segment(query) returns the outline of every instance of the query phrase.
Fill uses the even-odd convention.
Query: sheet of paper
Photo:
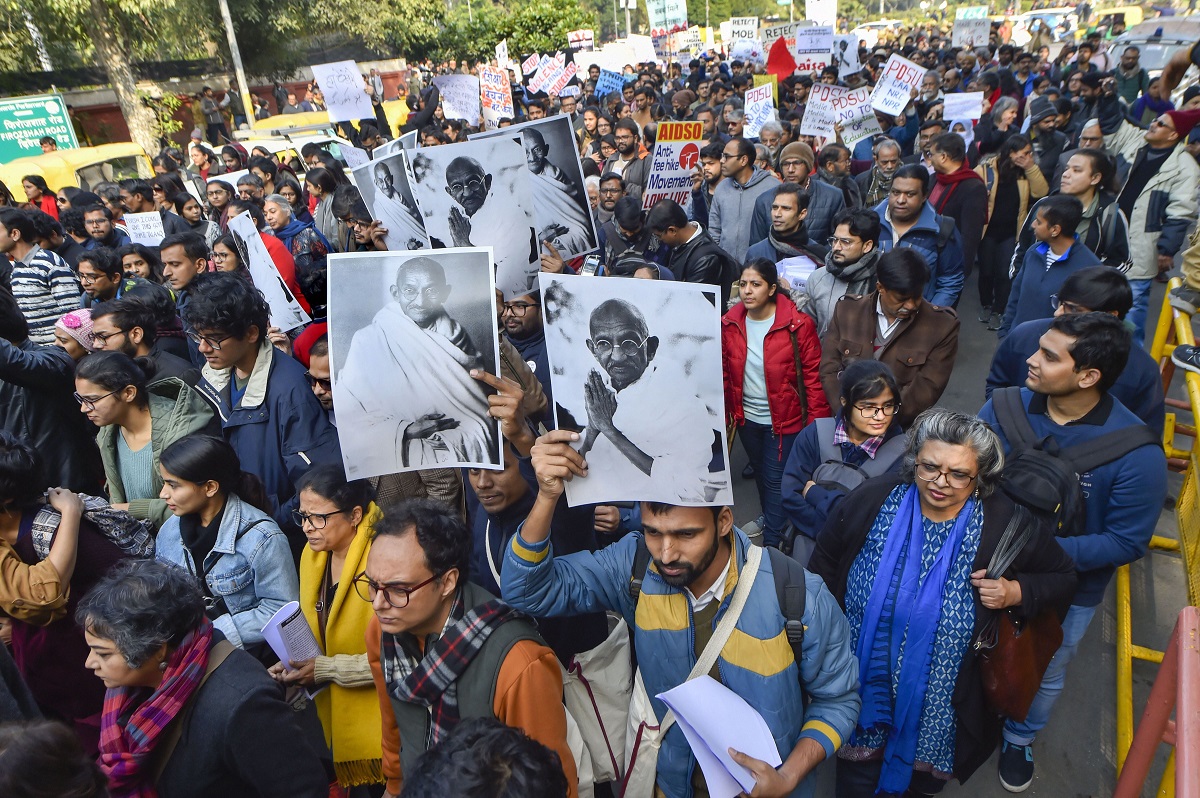
[[[830,65],[834,45],[833,40],[834,30],[832,26],[809,26],[797,30],[793,52],[797,64],[796,71],[801,74],[818,73]]]
[[[769,83],[746,90],[745,97],[745,118],[744,135],[750,138],[758,137],[764,124],[776,118],[772,87]]]
[[[732,748],[776,767],[783,763],[768,726],[762,716],[741,697],[706,674],[686,682],[657,696],[675,713],[677,720],[701,766],[712,798],[736,798],[740,793],[752,791],[756,783],[752,771],[733,761],[727,750]]]
[[[249,170],[237,170],[239,171],[229,172],[219,175],[214,175],[209,177],[207,182],[211,183],[214,181],[222,181],[227,183],[233,187],[235,194],[237,190],[237,181],[249,173]]]
[[[894,116],[901,114],[912,99],[911,92],[912,88],[918,88],[926,69],[894,53],[886,63],[881,77],[872,95],[872,106],[876,109]]]
[[[131,240],[135,243],[139,243],[149,246],[158,246],[165,236],[164,224],[160,215],[157,211],[142,213],[126,213],[123,218],[126,222],[126,228]]]
[[[804,290],[807,281],[815,270],[823,266],[804,254],[784,259],[777,263],[778,276],[787,280],[792,290]]]
[[[861,64],[858,53],[859,43],[859,37],[853,34],[834,36],[832,51],[832,63],[838,70],[839,78],[843,78],[861,71]]]
[[[357,147],[347,146],[341,146],[340,150],[345,161],[348,167],[352,169],[360,165],[370,162],[371,158],[365,150]]]
[[[983,91],[978,92],[958,93],[948,93],[944,97],[943,119],[950,120],[978,120],[982,117]]]
[[[374,119],[375,115],[370,98],[367,94],[365,81],[355,61],[348,60],[311,66],[315,82],[319,85],[324,96],[330,121],[357,121],[361,119]]]
[[[953,23],[952,40],[952,47],[971,48],[988,45],[991,31],[991,20],[986,17],[981,18],[968,18],[958,19]]]
[[[497,129],[499,120],[505,118],[512,119],[516,116],[507,70],[480,66],[479,71],[480,90],[485,130]]]
[[[228,229],[235,236],[239,258],[247,267],[256,288],[262,293],[270,308],[270,323],[285,332],[312,321],[285,283],[280,274],[248,211],[229,219]]]
[[[441,103],[445,117],[449,119],[463,119],[473,126],[478,124],[481,114],[480,85],[479,79],[472,75],[447,75],[434,78],[434,82],[441,94]]]
[[[499,69],[507,70],[510,66],[509,50],[507,39],[505,39],[495,46],[495,53]]]

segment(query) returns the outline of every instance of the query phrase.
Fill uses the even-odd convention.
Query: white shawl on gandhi
[[[496,460],[497,422],[489,416],[484,386],[468,375],[475,359],[454,345],[444,334],[419,327],[392,301],[378,312],[370,325],[354,333],[346,363],[337,375],[336,389],[339,430],[349,478],[359,478],[431,467],[494,465]],[[419,418],[437,412],[457,421],[459,426],[405,442],[405,433]]]
[[[407,251],[411,249],[430,249],[429,237],[418,218],[409,210],[398,190],[390,199],[382,190],[375,193],[373,212],[374,218],[378,219],[388,231],[385,241],[389,251]],[[415,242],[418,246],[411,246]]]
[[[548,162],[540,173],[529,172],[537,224],[539,231],[555,223],[567,228],[566,232],[554,237],[551,242],[564,258],[569,258],[586,252],[595,248],[590,215],[585,204],[581,205],[572,185],[562,170]]]

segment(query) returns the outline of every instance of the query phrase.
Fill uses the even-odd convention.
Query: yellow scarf
[[[332,750],[338,783],[344,786],[383,783],[380,705],[373,685],[348,688],[331,683],[314,698],[327,743]],[[334,599],[328,610],[324,642],[325,656],[331,657],[337,654],[366,655],[365,632],[373,613],[371,605],[357,594],[352,583],[354,577],[365,569],[374,524],[384,516],[379,507],[372,502],[358,525],[338,581]],[[315,552],[307,546],[303,550],[300,565],[300,603],[307,621],[317,640],[322,640],[316,609],[330,552]]]

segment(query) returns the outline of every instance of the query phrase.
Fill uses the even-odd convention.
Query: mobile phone
[[[595,276],[599,268],[600,260],[598,255],[590,255],[585,258],[579,274],[586,276]]]

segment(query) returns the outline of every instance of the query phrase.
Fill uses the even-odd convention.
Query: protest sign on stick
[[[126,228],[131,240],[135,243],[157,247],[165,236],[164,224],[158,210],[144,213],[127,213],[122,217],[126,222]]]
[[[481,114],[480,87],[480,79],[472,75],[447,75],[434,78],[434,83],[440,91],[443,112],[447,119],[461,119],[472,125],[477,125]]]
[[[886,63],[881,77],[872,94],[871,103],[874,108],[888,114],[895,116],[901,114],[912,99],[912,90],[918,88],[926,70],[922,67],[894,53]]]
[[[704,124],[697,122],[663,122],[659,123],[658,137],[654,151],[651,169],[643,196],[643,209],[648,209],[663,199],[671,199],[686,210],[690,208],[692,175],[698,164]]]
[[[355,62],[350,60],[317,65],[311,67],[315,81],[322,91],[330,121],[357,121],[361,119],[375,119],[374,109],[366,92],[366,84]]]
[[[285,332],[310,322],[310,318],[283,280],[263,241],[251,215],[246,211],[228,220],[228,230],[233,234],[238,251],[239,259],[247,268],[256,288],[266,300],[270,309],[270,323]]]
[[[751,138],[757,138],[764,124],[775,119],[775,109],[772,88],[770,83],[745,90],[745,111],[744,136]]]
[[[497,62],[497,66],[501,69],[505,70],[514,66],[510,63],[508,44],[507,39],[505,39],[495,46],[495,53]]]

